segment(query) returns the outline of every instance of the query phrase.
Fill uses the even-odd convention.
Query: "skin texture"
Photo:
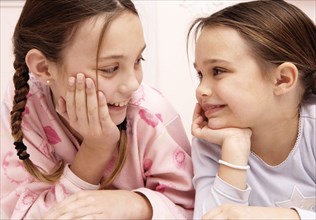
[[[97,70],[96,66],[96,53],[100,34],[103,27],[105,16],[101,14],[86,21],[78,28],[71,42],[64,51],[62,64],[50,62],[38,51],[34,49],[30,51],[27,58],[29,66],[33,69],[33,73],[43,82],[49,81],[55,106],[62,119],[69,128],[82,143],[80,148],[70,168],[75,175],[87,182],[93,184],[99,184],[104,172],[104,168],[109,162],[117,147],[120,136],[120,132],[117,127],[126,117],[127,105],[133,94],[138,88],[142,80],[142,53],[145,48],[142,26],[138,16],[125,12],[114,20],[105,32],[100,51]],[[152,209],[150,204],[144,196],[130,191],[122,190],[113,191],[109,190],[95,191],[91,190],[75,194],[66,199],[62,203],[58,204],[47,214],[46,219],[77,219],[84,218],[88,219],[99,218],[103,219],[107,218],[122,219],[126,218],[143,219],[150,219],[152,215]],[[98,75],[98,82],[96,78],[96,71]]]
[[[69,197],[62,202],[57,205],[48,212],[44,219],[114,219],[150,219],[150,216],[145,216],[148,214],[147,205],[143,197],[139,194],[127,191],[119,190],[103,190],[99,191],[83,191],[73,195]]]
[[[201,81],[196,90],[197,103],[194,112],[192,126],[192,135],[197,137],[222,146],[222,151],[221,159],[232,164],[243,166],[247,165],[250,152],[252,151],[268,164],[276,165],[284,161],[292,149],[297,135],[298,117],[301,88],[297,79],[298,71],[293,63],[285,63],[264,68],[260,65],[260,60],[253,55],[249,47],[240,35],[232,28],[221,26],[205,28],[197,39],[196,48],[196,59],[194,65]],[[287,219],[299,219],[296,211],[289,209],[259,207],[228,205],[219,206],[205,214],[204,219],[277,219],[281,217]],[[218,172],[218,176],[226,182],[239,189],[246,189],[247,179],[247,170],[239,170],[220,164]]]
[[[299,218],[295,210],[283,208],[258,207],[250,206],[228,205],[221,205],[204,215],[202,219],[241,219],[239,220],[248,219],[285,219],[299,219]]]

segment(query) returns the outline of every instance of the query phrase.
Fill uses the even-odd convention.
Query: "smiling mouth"
[[[204,109],[204,113],[206,117],[208,117],[219,111],[220,111],[225,108],[226,105],[213,105],[209,106]]]
[[[127,105],[129,101],[122,101],[124,102],[112,103],[108,103],[108,106],[113,107],[123,107]]]

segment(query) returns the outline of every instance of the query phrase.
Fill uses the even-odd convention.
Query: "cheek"
[[[228,106],[231,112],[232,111],[234,115],[243,115],[248,108],[251,108],[250,98],[249,96],[251,93],[251,91],[246,90],[239,88],[235,86],[229,86],[223,85],[221,86],[217,86],[215,89],[218,96],[223,103],[224,104],[228,105]]]
[[[57,82],[54,84],[56,84],[54,92],[58,94],[64,98],[66,97],[67,90],[68,86],[68,77],[60,76],[62,77],[57,78],[55,82]]]
[[[202,84],[202,80],[200,81],[199,81],[195,89],[195,94],[196,100],[200,103],[201,103],[203,94],[209,94],[210,96],[210,92],[212,91],[212,88],[210,88],[210,84],[208,82],[204,82],[204,84]]]
[[[113,97],[115,86],[108,83],[101,83],[99,82],[98,90],[103,92],[103,95],[104,93],[108,102],[109,100],[110,99],[108,98]]]
[[[197,89],[195,92],[195,95],[197,102],[201,104],[201,97],[199,92],[198,91]]]
[[[140,85],[143,79],[143,72],[141,69],[140,71],[136,73],[136,78],[139,83]]]
[[[230,110],[234,116],[234,118],[238,120],[241,126],[243,124],[251,119],[256,118],[261,110],[261,108],[260,97],[254,96],[252,92],[249,90],[244,90],[234,91],[232,88],[229,93],[227,91],[223,91],[223,98],[228,105]]]
[[[237,109],[241,107],[242,106],[247,106],[249,101],[249,94],[252,92],[247,90],[245,91],[242,89],[234,87],[221,87],[219,88],[218,89],[218,94],[220,94],[220,98],[233,109]]]

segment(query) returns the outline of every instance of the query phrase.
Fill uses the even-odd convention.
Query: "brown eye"
[[[202,72],[201,71],[197,71],[196,74],[197,78],[202,79]]]
[[[119,67],[117,66],[112,67],[103,69],[101,69],[99,70],[106,74],[110,74],[116,71]]]
[[[219,68],[213,68],[213,75],[215,76],[221,74],[225,72],[223,69]]]
[[[136,60],[135,64],[140,64],[142,62],[140,61],[145,61],[145,60],[142,56]]]

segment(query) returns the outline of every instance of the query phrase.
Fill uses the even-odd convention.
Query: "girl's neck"
[[[299,112],[296,115],[289,119],[285,119],[275,122],[272,127],[267,127],[263,129],[254,129],[253,134],[251,140],[251,150],[266,163],[272,166],[278,165],[279,164],[286,160],[290,153],[294,147],[298,136],[299,124]]]

